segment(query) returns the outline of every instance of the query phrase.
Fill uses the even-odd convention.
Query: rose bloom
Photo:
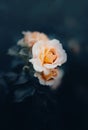
[[[28,61],[31,62],[32,62],[34,69],[38,72],[42,72],[43,70],[45,74],[45,71],[47,74],[47,70],[50,69],[56,68],[57,66],[61,66],[62,64],[66,62],[67,58],[67,56],[64,49],[63,50],[62,46],[58,40],[54,39],[52,40],[50,40],[46,42],[42,41],[40,41],[35,44],[34,45],[32,48],[32,52],[33,58]]]
[[[27,31],[29,32],[23,32],[24,36],[24,38],[18,41],[18,45],[25,46],[27,46],[32,47],[36,42],[41,40],[46,41],[48,41],[49,40],[47,36],[43,33],[37,32],[33,32]]]
[[[51,86],[52,89],[55,89],[60,85],[61,79],[63,75],[63,71],[59,69],[55,69],[57,68],[49,70],[49,72],[50,73],[46,74],[43,72],[39,73],[37,72],[33,75],[39,79],[40,84],[45,85]]]

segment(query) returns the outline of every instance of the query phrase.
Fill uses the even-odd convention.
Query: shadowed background
[[[0,106],[2,107],[1,114],[1,118],[2,122],[0,126],[1,128],[14,130],[18,129],[43,130],[56,130],[60,129],[71,130],[77,129],[88,130],[88,1],[86,0],[0,0],[0,72],[6,72],[10,69],[9,65],[12,59],[12,58],[6,55],[7,49],[13,45],[15,45],[18,40],[22,37],[21,32],[30,30],[31,31],[38,31],[43,32],[50,36],[50,37],[54,37],[60,40],[64,47],[68,55],[68,62],[64,65],[65,69],[65,74],[62,85],[62,89],[55,92],[54,97],[52,96],[52,100],[54,98],[55,102],[49,101],[48,99],[40,95],[25,99],[22,103],[5,103]],[[46,100],[48,105],[41,105],[43,98]]]

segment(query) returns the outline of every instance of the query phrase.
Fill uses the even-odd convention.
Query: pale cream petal
[[[64,74],[64,71],[60,69],[59,68],[59,73],[55,79],[53,85],[52,84],[51,89],[53,89],[53,90],[58,88],[60,86],[62,78]]]
[[[33,58],[39,57],[39,55],[43,50],[44,52],[44,47],[45,47],[43,42],[42,41],[38,41],[38,43],[37,41],[35,45],[34,43],[34,47],[33,45],[32,50]]]
[[[53,64],[55,63],[51,64],[44,64],[44,67],[48,69],[52,69],[57,67],[57,64]]]
[[[58,64],[60,65],[66,62],[67,58],[67,55],[65,51],[62,46],[62,45],[58,40],[54,39],[53,38],[51,45],[52,43],[52,47],[53,45],[56,50],[58,57]],[[57,61],[54,62],[57,63]]]
[[[57,51],[57,48],[62,49],[62,45],[59,40],[55,39],[51,40],[47,43],[47,47],[48,45],[50,48],[54,47]]]
[[[56,64],[58,64],[60,66],[67,61],[67,55],[65,51],[63,49],[62,52],[58,53],[60,54],[60,59],[59,56],[55,63]]]
[[[36,72],[36,73],[33,75],[39,79],[39,83],[43,85],[46,85],[46,83],[44,79],[42,78],[41,74]]]
[[[28,61],[32,63],[35,70],[39,72],[42,72],[44,68],[42,67],[41,62],[37,59],[31,59]]]

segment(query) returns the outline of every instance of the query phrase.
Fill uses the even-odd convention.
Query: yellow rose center
[[[51,48],[53,49],[48,50],[50,49],[45,49],[45,51],[40,53],[40,56],[39,57],[42,62],[42,64],[51,64],[55,61],[57,57],[55,49]]]
[[[45,64],[51,64],[55,61],[57,57],[56,54],[55,49],[51,49],[49,50],[45,50],[44,61]]]

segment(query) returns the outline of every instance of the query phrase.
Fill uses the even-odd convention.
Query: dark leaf
[[[31,51],[30,52],[29,48],[23,48],[19,51],[18,55],[19,53],[19,55],[25,62],[29,62],[29,60],[32,56]]]
[[[25,86],[27,85],[23,86],[25,85],[22,86],[21,84],[21,87],[15,90],[14,93],[14,101],[17,102],[21,102],[26,98],[30,96],[33,96],[35,92],[35,89],[34,88],[30,86]]]
[[[8,93],[8,86],[6,82],[5,81],[3,76],[0,76],[0,101],[4,102],[3,101],[5,100],[6,96]]]
[[[13,56],[17,56],[21,48],[20,46],[14,46],[10,48],[9,47],[8,54]]]
[[[21,73],[22,69],[25,64],[25,62],[22,62],[24,61],[19,58],[14,58],[13,62],[12,60],[11,68],[12,68],[14,72],[19,73]]]
[[[29,48],[23,48],[19,51],[19,55],[25,56],[29,56],[29,51],[30,53]]]
[[[18,85],[27,83],[29,80],[29,75],[23,71],[22,71],[14,85]]]
[[[8,83],[12,83],[16,81],[18,76],[16,73],[12,72],[8,72],[7,75],[6,73],[4,77],[7,82]]]

